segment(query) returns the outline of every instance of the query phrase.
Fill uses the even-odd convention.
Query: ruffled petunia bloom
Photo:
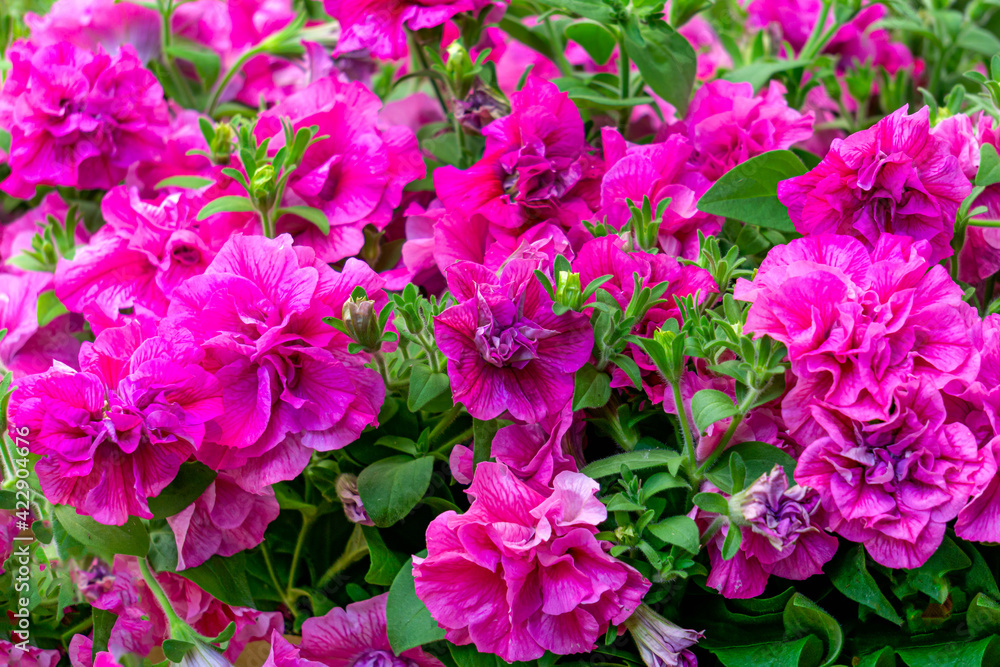
[[[378,58],[395,59],[404,57],[407,53],[407,32],[440,26],[461,13],[472,13],[477,15],[484,9],[492,6],[496,8],[491,14],[490,22],[498,21],[507,2],[503,0],[323,0],[325,11],[340,23],[342,31],[335,53],[342,54],[366,49]]]
[[[621,624],[635,611],[650,584],[639,572],[605,553],[610,545],[597,539],[598,525],[608,517],[605,507],[595,496],[600,484],[579,473],[563,472],[556,476],[551,493],[547,497],[531,489],[500,463],[480,462],[467,494],[474,500],[465,515],[447,511],[435,518],[427,529],[428,557],[413,559],[416,592],[440,626],[445,627],[447,640],[458,645],[474,644],[479,652],[495,654],[509,662],[537,659],[546,651],[561,655],[591,651],[610,625]]]
[[[122,327],[101,332],[94,343],[85,343],[80,351],[80,372],[58,365],[45,373],[22,378],[10,401],[11,428],[29,428],[29,450],[43,456],[35,468],[48,501],[68,505],[102,523],[122,526],[130,516],[152,518],[146,499],[158,495],[175,477],[181,464],[202,444],[206,422],[220,414],[222,407],[220,383],[197,365],[203,352],[189,340],[162,338],[135,322]]]
[[[764,592],[768,577],[772,574],[786,579],[803,580],[822,573],[822,568],[837,552],[838,540],[820,528],[823,518],[820,506],[820,495],[813,489],[797,485],[789,488],[785,471],[778,465],[771,472],[764,475],[729,501],[735,508],[738,526],[729,520],[708,544],[711,567],[706,584],[729,598],[752,598]],[[728,561],[723,559],[722,547],[728,530],[740,530],[742,539],[738,552]]]
[[[158,317],[165,316],[172,293],[184,280],[204,272],[218,251],[235,230],[232,216],[214,216],[204,221],[196,221],[196,216],[205,202],[199,195],[187,192],[168,195],[149,201],[141,199],[137,190],[120,186],[110,191],[102,200],[102,215],[107,222],[92,238],[89,244],[77,250],[72,260],[60,259],[55,276],[56,295],[71,311],[83,313],[95,328],[123,324],[131,312],[144,311]]]
[[[995,466],[985,465],[977,440],[966,425],[945,422],[946,413],[940,392],[927,379],[912,381],[897,389],[894,411],[883,421],[865,423],[823,416],[820,422],[827,434],[808,445],[800,457],[794,474],[797,481],[818,490],[830,529],[852,541],[862,543],[875,561],[889,568],[917,568],[925,562],[942,542],[947,522],[956,517],[975,489],[995,474]]]
[[[836,413],[859,422],[890,419],[896,390],[912,378],[924,378],[940,389],[954,380],[964,384],[976,378],[980,358],[971,331],[979,316],[963,299],[962,289],[952,281],[944,267],[929,263],[930,244],[884,233],[871,253],[860,241],[848,236],[826,235],[803,238],[770,250],[752,283],[740,278],[735,289],[735,298],[753,303],[744,329],[758,337],[766,334],[787,346],[795,385],[782,401],[782,415],[790,434],[804,446],[823,434],[816,421],[822,413]]]
[[[0,329],[6,329],[6,333],[0,341],[0,368],[10,370],[15,378],[47,371],[54,361],[76,368],[80,341],[74,336],[83,330],[83,318],[74,314],[61,315],[42,327],[38,326],[38,297],[52,288],[51,274],[35,272],[26,272],[22,274],[0,273]]]
[[[895,234],[928,241],[933,249],[929,261],[936,262],[950,255],[956,213],[961,202],[971,192],[971,185],[958,160],[950,151],[947,143],[931,133],[928,107],[910,115],[902,108],[879,121],[871,128],[833,142],[830,151],[819,165],[806,174],[778,183],[778,197],[787,207],[797,232],[807,236],[832,233],[853,235],[871,250],[883,234]]]
[[[499,276],[482,266],[463,261],[450,268],[447,274],[449,289],[458,302],[435,318],[435,340],[448,361],[448,372],[455,401],[463,404],[473,417],[485,420],[508,414],[517,420],[535,424],[569,401],[573,393],[574,375],[589,359],[593,345],[593,334],[587,315],[571,311],[558,315],[553,314],[552,301],[533,273],[538,264],[530,261],[510,261]]]
[[[56,650],[45,650],[29,645],[26,650],[21,648],[9,641],[0,640],[0,660],[8,667],[55,667],[60,659],[60,652]]]
[[[407,650],[397,656],[389,643],[387,632],[386,606],[388,594],[384,594],[351,604],[343,608],[335,608],[323,616],[307,619],[302,626],[302,641],[299,647],[301,657],[327,667],[443,667],[441,662],[418,647]]]
[[[112,57],[100,47],[94,53],[63,42],[38,48],[19,41],[9,49],[7,56],[12,65],[0,94],[0,127],[11,133],[11,149],[7,160],[12,172],[0,185],[11,196],[27,199],[33,195],[37,185],[66,186],[81,189],[109,189],[124,177],[129,166],[156,153],[162,145],[160,133],[166,129],[168,117],[163,91],[152,72],[144,69],[132,46],[125,45]]]
[[[694,96],[684,121],[666,128],[669,133],[681,132],[688,137],[694,150],[691,160],[693,166],[710,181],[714,181],[740,163],[768,151],[790,148],[795,143],[806,140],[813,134],[813,114],[803,114],[789,107],[785,99],[785,87],[773,80],[766,89],[755,96],[751,83],[734,83],[719,79],[703,85]]]
[[[177,514],[166,519],[176,539],[178,556],[177,569],[181,570],[196,567],[215,555],[227,557],[262,543],[266,527],[279,516],[279,506],[273,490],[269,488],[257,493],[251,493],[242,489],[225,473],[218,476],[195,502]]]
[[[281,119],[287,118],[295,129],[318,126],[317,136],[326,136],[307,148],[301,163],[290,177],[285,195],[285,204],[311,206],[322,210],[329,220],[330,234],[324,235],[312,223],[296,225],[294,218],[287,215],[278,221],[278,230],[294,233],[297,245],[310,245],[322,261],[335,262],[358,253],[364,244],[363,227],[369,223],[382,230],[389,222],[393,211],[401,202],[404,186],[424,176],[425,168],[414,133],[406,127],[380,128],[377,120],[382,100],[359,82],[346,83],[331,75],[288,97],[260,117],[255,129],[258,140],[271,139],[268,150],[277,151],[285,144]]]
[[[101,47],[110,53],[115,53],[126,43],[134,48],[139,59],[144,63],[160,56],[161,48],[161,21],[159,13],[155,9],[130,2],[116,2],[112,0],[58,0],[42,16],[28,12],[23,19],[30,30],[30,41],[37,46],[47,46],[66,41],[82,49],[94,51]]]
[[[492,223],[511,229],[548,221],[557,221],[562,227],[583,229],[579,221],[588,218],[596,207],[598,195],[597,184],[600,177],[600,161],[591,155],[579,111],[568,95],[549,82],[530,75],[524,88],[511,96],[511,113],[482,128],[486,143],[484,157],[465,171],[449,166],[434,171],[435,190],[446,208],[460,210],[467,218],[478,212]]]
[[[365,263],[350,258],[339,274],[317,258],[310,248],[294,247],[287,233],[275,239],[237,234],[226,243],[202,275],[190,278],[174,291],[164,330],[190,333],[206,352],[202,366],[222,384],[225,409],[213,422],[210,434],[198,453],[199,459],[217,470],[227,470],[245,490],[254,492],[276,481],[292,479],[304,469],[312,450],[327,451],[343,447],[354,441],[365,427],[376,424],[385,391],[380,374],[363,366],[368,360],[366,353],[349,354],[349,338],[321,321],[326,316],[340,317],[352,290],[361,285],[380,308],[388,301],[381,289],[382,281]]]
[[[697,643],[704,635],[700,632],[682,628],[661,616],[647,605],[643,604],[624,622],[636,643],[640,654],[647,667],[697,667],[697,658],[689,648]]]
[[[76,634],[70,641],[67,653],[72,667],[122,667],[110,651],[102,651],[94,654],[93,647],[93,640],[86,635]]]

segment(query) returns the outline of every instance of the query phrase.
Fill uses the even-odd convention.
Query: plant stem
[[[208,116],[212,116],[218,104],[221,95],[235,74],[241,70],[248,60],[262,52],[262,48],[259,44],[239,57],[237,61],[232,65],[214,87],[205,108],[205,112]]]
[[[411,34],[411,39],[414,46],[412,50],[416,55],[422,70],[430,70],[430,66],[425,53],[423,45]],[[431,76],[427,77],[432,87],[436,97],[446,117],[450,115],[450,111],[443,94],[440,89],[436,80]]]
[[[474,433],[473,428],[471,427],[450,439],[429,453],[432,455],[442,460],[447,461],[448,457],[443,453],[447,450],[449,450],[456,445],[473,437]]]
[[[620,99],[624,100],[630,97],[630,61],[627,52],[624,34],[623,30],[618,41],[619,55]],[[625,135],[630,117],[631,117],[632,107],[625,107],[621,109],[618,125],[618,130],[620,134]]]
[[[302,549],[304,545],[306,535],[313,522],[314,518],[302,512],[302,525],[300,529],[294,550],[290,567],[286,595],[289,595],[291,590],[294,586],[295,578]]]
[[[446,431],[458,417],[461,413],[463,407],[459,404],[455,404],[449,411],[445,413],[430,433],[428,441],[432,442]]]
[[[145,582],[161,607],[168,620],[171,630],[171,635],[173,638],[175,625],[180,624],[187,625],[179,617],[173,609],[169,600],[153,574],[150,570],[145,558],[138,559],[140,571]]]
[[[721,440],[712,452],[697,469],[695,474],[700,478],[722,455],[727,448],[734,435],[736,430],[745,417],[751,407],[769,383],[765,383],[763,387],[751,390],[738,407],[738,414],[732,418],[729,426],[723,435]]]
[[[275,590],[281,598],[282,601],[293,615],[295,611],[293,604],[289,600],[285,589],[280,584],[268,551],[266,546],[266,542],[262,542],[260,546],[268,572]]]
[[[679,381],[675,380],[670,383],[671,384],[675,407],[681,427],[685,449],[688,461],[688,470],[693,472],[696,468],[697,463],[695,446],[688,422],[686,405],[681,395]]]

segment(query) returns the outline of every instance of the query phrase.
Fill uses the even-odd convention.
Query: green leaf
[[[215,52],[207,49],[200,49],[174,44],[165,48],[166,53],[174,57],[190,62],[195,68],[203,87],[207,90],[213,86],[219,76],[220,68],[220,58]]]
[[[777,186],[779,182],[806,173],[805,164],[791,151],[780,150],[767,152],[738,165],[721,177],[699,200],[698,207],[703,212],[730,218],[762,227],[791,232],[795,231],[786,207],[777,199]]]
[[[162,180],[153,187],[156,189],[160,189],[168,187],[176,187],[190,189],[198,189],[214,184],[214,180],[196,176],[174,176]]]
[[[697,55],[689,42],[664,21],[656,21],[650,24],[640,23],[636,32],[634,22],[625,32],[626,52],[639,69],[646,85],[676,109],[680,118],[686,113],[694,83],[697,65]]]
[[[918,568],[907,572],[907,582],[914,588],[924,593],[941,604],[945,603],[948,597],[950,585],[946,575],[951,572],[972,567],[972,561],[951,538],[945,536],[941,544],[924,564]]]
[[[169,638],[163,641],[162,648],[164,656],[172,663],[180,663],[184,660],[184,656],[195,648],[195,645],[191,642]]]
[[[450,388],[450,382],[447,373],[433,373],[429,367],[423,364],[415,364],[412,368],[407,402],[407,406],[412,413],[418,411]]]
[[[722,76],[723,79],[734,82],[749,82],[756,92],[767,84],[776,74],[795,69],[804,67],[807,63],[797,60],[783,60],[779,61],[757,61],[729,72]]]
[[[255,211],[253,204],[248,198],[236,196],[222,196],[206,204],[199,212],[197,217],[197,221],[201,221],[214,214],[226,212],[251,212]]]
[[[893,648],[888,646],[880,650],[866,655],[861,658],[856,667],[896,667],[895,652]]]
[[[591,57],[597,65],[603,65],[609,60],[616,46],[616,38],[610,31],[601,24],[593,21],[583,20],[567,26],[565,32],[566,37],[580,45]]]
[[[302,218],[314,224],[324,235],[328,235],[330,231],[330,226],[328,216],[321,210],[313,207],[305,206],[291,206],[289,207],[282,207],[277,210],[277,215],[294,215]]]
[[[413,576],[412,557],[402,567],[392,583],[388,594],[386,611],[388,639],[393,650],[397,655],[409,649],[443,639],[446,632],[439,627],[424,604],[416,595]]]
[[[697,525],[689,516],[672,516],[658,523],[647,526],[647,530],[660,540],[680,547],[693,554],[697,554],[699,550],[699,533]]]
[[[497,419],[485,420],[473,419],[473,462],[475,466],[490,459],[492,455],[492,443],[499,428],[499,423]]]
[[[148,499],[148,505],[155,518],[166,518],[177,514],[195,502],[215,479],[218,474],[207,466],[199,462],[188,462],[181,465],[177,476],[158,496]]]
[[[971,642],[958,642],[953,640],[941,644],[900,648],[896,649],[898,654],[909,667],[989,667],[1000,664],[1000,639],[996,635]]]
[[[391,457],[375,462],[364,469],[358,477],[358,490],[365,508],[371,519],[377,526],[384,527],[390,526],[406,516],[414,508],[424,495],[429,487],[433,468],[434,458],[427,456],[416,459],[401,455]]]
[[[492,654],[486,653],[481,653],[471,644],[459,646],[449,643],[448,648],[457,666],[458,667],[507,667],[507,663],[503,661],[498,657]]]
[[[110,562],[115,554],[132,555],[143,558],[149,551],[149,538],[142,521],[135,517],[130,517],[123,526],[108,526],[97,522],[91,517],[77,514],[75,509],[69,506],[60,505],[55,507],[54,514],[56,520],[72,538],[96,554],[106,558]]]
[[[12,135],[9,132],[3,129],[0,129],[0,150],[6,153],[10,153]]]
[[[898,625],[902,625],[903,619],[896,611],[889,600],[882,592],[873,576],[867,571],[864,547],[860,545],[841,551],[833,561],[825,568],[834,587],[848,598],[871,609],[879,616]]]
[[[581,472],[595,479],[619,474],[623,463],[632,471],[666,465],[678,465],[683,458],[681,454],[671,450],[661,449],[645,449],[615,455],[595,461],[586,466]]]
[[[1000,39],[987,30],[975,25],[967,25],[956,40],[956,44],[965,50],[974,52],[987,57],[991,57],[1000,52]]]
[[[722,554],[723,560],[731,560],[739,552],[742,541],[742,531],[740,527],[730,524],[727,529],[722,548]]]
[[[813,635],[820,637],[824,644],[826,651],[821,667],[826,667],[834,663],[843,648],[843,632],[838,622],[829,614],[803,595],[796,593],[788,602],[784,610],[783,617],[786,631],[793,637],[799,637]]]
[[[741,443],[729,448],[725,452],[707,474],[708,479],[716,486],[724,491],[735,493],[745,488],[734,489],[732,477],[731,457],[737,454],[741,458],[745,468],[745,478],[747,485],[753,483],[763,475],[771,472],[775,465],[781,465],[789,479],[793,479],[796,462],[790,455],[773,445],[766,443],[751,441]]]
[[[222,602],[233,606],[254,607],[252,594],[246,576],[246,567],[245,552],[239,552],[231,557],[214,556],[198,567],[178,571],[175,573],[191,581]]]
[[[365,578],[366,583],[381,586],[390,586],[403,565],[403,561],[392,551],[386,546],[378,529],[370,526],[361,526],[369,549],[370,566]]]
[[[652,474],[642,485],[643,498],[647,499],[663,491],[674,488],[690,488],[689,483],[685,480],[677,477],[666,472]]]
[[[37,302],[37,321],[39,327],[44,327],[58,317],[68,312],[67,308],[56,296],[54,290],[48,290],[39,294]]]
[[[111,633],[118,618],[116,614],[93,606],[91,609],[93,625],[93,640],[92,655],[96,657],[97,653],[104,651],[108,651],[108,645]]]
[[[714,423],[720,420],[733,417],[740,413],[732,398],[720,391],[712,389],[704,389],[695,393],[691,401],[691,410],[693,419],[699,431],[703,432]]]
[[[573,410],[576,411],[591,408],[598,408],[604,406],[611,398],[610,375],[598,370],[593,365],[588,363],[577,371],[575,379],[573,402]]]
[[[973,636],[982,636],[988,634],[1000,634],[1000,605],[993,599],[982,593],[978,593],[970,603],[966,615],[966,620]]]
[[[985,143],[980,147],[980,164],[975,181],[975,185],[986,187],[993,185],[1000,182],[1000,157],[995,149],[991,144]]]
[[[700,492],[693,497],[692,502],[701,509],[707,512],[715,513],[724,516],[729,516],[729,506],[728,501],[722,494],[711,492]]]
[[[558,9],[577,14],[584,17],[592,19],[598,22],[607,24],[612,22],[614,18],[611,8],[602,0],[543,0],[542,4],[550,8]]]
[[[822,642],[812,634],[791,642],[777,642],[735,647],[715,647],[710,649],[726,667],[804,667],[818,665],[824,654],[824,648]]]

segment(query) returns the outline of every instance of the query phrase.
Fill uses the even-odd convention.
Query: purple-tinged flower
[[[459,302],[435,318],[435,336],[437,344],[448,360],[448,372],[455,401],[463,404],[472,416],[478,419],[491,419],[507,413],[520,422],[536,423],[568,402],[573,394],[573,374],[588,361],[593,345],[593,333],[586,315],[570,311],[558,316],[553,313],[552,302],[533,273],[538,263],[520,260],[510,262],[498,276],[483,266],[463,261],[451,267],[447,273],[449,288]]]
[[[467,513],[444,512],[434,519],[427,530],[428,557],[413,559],[416,592],[440,626],[445,627],[447,640],[458,645],[474,644],[481,653],[494,653],[509,662],[538,659],[547,650],[560,655],[590,651],[610,625],[622,624],[639,605],[650,583],[636,570],[605,553],[606,544],[597,538],[597,525],[608,517],[604,505],[594,496],[600,485],[582,474],[565,471],[555,477],[552,492],[546,497],[522,482],[502,464],[486,462],[477,465],[474,480],[466,493],[474,499]]]
[[[646,604],[641,604],[625,623],[632,636],[647,667],[697,667],[697,657],[688,649],[705,636],[701,632],[684,629],[661,616]]]
[[[387,632],[386,605],[388,594],[383,594],[373,598],[350,604],[343,608],[335,608],[323,616],[307,619],[302,626],[302,641],[299,647],[302,657],[329,667],[442,667],[442,663],[418,647],[407,650],[397,656],[389,643]]]
[[[374,527],[374,523],[368,515],[365,509],[357,488],[357,476],[345,473],[337,477],[335,484],[336,493],[343,506],[345,515],[350,522]]]
[[[255,491],[272,482],[294,478],[305,466],[312,450],[327,451],[343,447],[354,441],[365,427],[376,424],[385,389],[379,373],[364,367],[369,355],[348,353],[350,338],[321,322],[324,316],[340,317],[354,287],[363,286],[380,309],[387,303],[380,278],[360,260],[349,259],[339,274],[317,258],[310,248],[294,247],[287,233],[274,239],[236,234],[228,241],[203,274],[189,279],[174,291],[164,330],[189,333],[206,352],[202,366],[216,377],[223,389],[224,412],[215,419],[198,458],[215,469],[229,471],[244,490]]]
[[[56,667],[61,657],[58,650],[45,650],[29,645],[25,651],[10,641],[0,640],[0,660],[8,667]]]
[[[833,235],[810,236],[770,250],[752,283],[740,278],[735,289],[736,298],[753,303],[744,329],[758,337],[766,334],[786,345],[795,383],[782,402],[782,416],[790,434],[804,446],[823,434],[817,423],[821,413],[836,413],[860,422],[890,419],[895,391],[911,378],[925,378],[938,389],[954,381],[967,383],[976,377],[980,359],[971,332],[978,317],[974,309],[962,300],[962,291],[941,266],[929,264],[930,244],[884,233],[871,253],[853,237]]]
[[[284,217],[278,221],[278,231],[295,231],[297,245],[310,245],[322,261],[335,262],[358,253],[364,244],[363,226],[371,224],[382,230],[389,222],[394,209],[400,204],[405,185],[424,176],[425,168],[414,133],[406,127],[380,128],[377,120],[382,100],[360,83],[346,83],[331,75],[290,96],[261,116],[255,130],[258,140],[270,138],[269,150],[277,151],[285,144],[281,120],[287,118],[295,129],[316,126],[321,139],[307,149],[301,163],[289,179],[284,199],[288,205],[308,205],[322,210],[329,220],[330,234],[324,235],[311,223],[295,228],[294,218]]]
[[[215,555],[227,557],[262,543],[267,525],[277,518],[280,510],[273,490],[268,488],[258,493],[251,493],[242,489],[224,472],[218,476],[195,502],[177,514],[166,519],[176,538],[178,556],[177,569],[181,570],[196,567]]]
[[[28,428],[29,451],[43,456],[35,468],[47,499],[54,504],[66,504],[104,524],[123,525],[130,516],[152,518],[146,499],[157,495],[174,479],[180,467],[202,443],[206,423],[222,411],[220,383],[197,365],[202,353],[190,340],[155,337],[136,322],[102,332],[93,344],[85,343],[80,351],[80,372],[56,364],[50,371],[20,379],[10,403],[11,428]]]
[[[771,574],[793,580],[803,580],[822,573],[822,566],[834,556],[838,545],[837,539],[820,528],[823,519],[819,493],[814,489],[797,485],[789,489],[787,475],[779,465],[730,500],[732,517],[718,519],[725,523],[708,544],[711,567],[706,583],[728,598],[752,598],[762,593]],[[728,530],[740,530],[742,539],[739,550],[728,562],[722,558],[722,547]]]
[[[446,209],[459,211],[468,218],[479,213],[496,225],[521,231],[524,225],[548,221],[558,222],[565,228],[581,227],[580,220],[589,218],[597,203],[600,161],[591,155],[579,111],[566,93],[560,92],[554,84],[530,75],[524,88],[511,96],[511,113],[486,126],[482,131],[486,138],[485,154],[477,163],[465,171],[450,166],[437,169],[434,173],[435,189]]]
[[[778,183],[778,197],[787,207],[797,231],[807,236],[835,233],[852,235],[862,241],[870,251],[884,234],[895,234],[928,241],[933,249],[929,261],[936,262],[950,255],[955,216],[959,206],[972,188],[956,157],[951,154],[948,144],[931,133],[928,107],[910,115],[902,108],[882,119],[871,128],[833,142],[830,151],[819,165],[806,174]]]
[[[768,151],[790,148],[795,143],[806,140],[812,135],[813,117],[811,113],[803,114],[789,107],[785,99],[785,87],[773,80],[762,93],[755,95],[751,83],[731,83],[720,79],[704,84],[694,96],[687,114],[679,130],[672,127],[668,131],[685,133],[694,149],[691,161],[693,166],[709,180],[714,181],[740,163]]]
[[[290,643],[277,631],[273,631],[270,640],[270,651],[267,658],[261,667],[324,667],[323,663],[316,662],[300,656],[301,651],[299,647]]]
[[[505,0],[324,0],[324,7],[327,13],[339,22],[342,30],[335,53],[342,54],[366,49],[377,57],[387,59],[398,59],[407,55],[407,30],[418,30],[437,27],[448,22],[459,13],[473,13],[478,15],[485,8],[493,6],[488,22],[498,21],[507,3]]]
[[[958,423],[945,423],[945,411],[941,393],[928,380],[912,381],[896,390],[895,410],[883,421],[865,423],[821,415],[820,423],[827,433],[807,446],[796,466],[796,480],[818,490],[830,529],[852,541],[862,543],[875,561],[889,568],[916,568],[924,563],[941,543],[947,522],[958,515],[975,489],[995,473],[995,466],[985,465],[977,440],[968,427]]]
[[[66,186],[81,189],[109,189],[122,179],[131,165],[156,153],[162,145],[160,133],[166,129],[168,117],[162,89],[151,72],[144,69],[132,47],[125,44],[115,56],[109,56],[100,46],[94,53],[65,42],[38,48],[19,41],[6,53],[12,65],[0,95],[0,127],[11,133],[11,147],[7,162],[12,171],[0,187],[11,196],[27,199],[33,195],[36,185]]]
[[[48,46],[65,41],[85,50],[95,51],[100,47],[112,54],[127,44],[134,48],[139,59],[144,63],[160,56],[161,48],[161,18],[155,9],[128,2],[116,2],[112,0],[58,0],[42,15],[27,13],[24,18],[25,24],[30,28],[30,43],[39,46]]]
[[[0,273],[0,329],[6,329],[7,333],[0,340],[0,368],[12,371],[16,378],[46,371],[55,362],[76,367],[80,343],[74,335],[83,330],[83,320],[79,315],[67,314],[58,317],[43,327],[38,327],[37,308],[39,295],[52,288],[52,278],[48,273],[26,272],[22,274]]]
[[[70,641],[67,653],[72,667],[121,667],[120,663],[116,660],[110,651],[101,651],[95,655],[93,651],[93,640],[86,635],[75,634]]]

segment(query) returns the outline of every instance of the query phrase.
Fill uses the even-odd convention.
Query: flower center
[[[398,657],[394,655],[391,651],[379,649],[368,649],[359,654],[350,665],[350,667],[416,667],[416,663],[406,658]]]

